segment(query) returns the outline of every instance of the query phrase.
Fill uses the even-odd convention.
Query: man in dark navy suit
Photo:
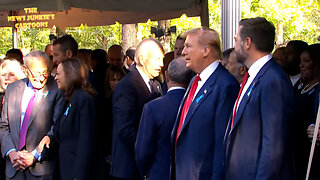
[[[146,104],[144,107],[141,119],[135,148],[137,164],[141,173],[146,179],[153,180],[158,180],[169,179],[170,171],[170,162],[171,145],[170,141],[171,137],[171,133],[176,117],[179,106],[188,85],[193,76],[193,72],[185,66],[186,64],[184,57],[179,57],[173,60],[169,65],[168,69],[165,74],[169,90],[165,95],[154,100]]]
[[[292,151],[289,147],[289,131],[292,108],[293,90],[288,77],[279,65],[275,61],[270,54],[274,47],[275,33],[275,26],[264,18],[258,17],[250,19],[244,19],[240,21],[238,31],[235,37],[235,50],[238,61],[242,62],[248,68],[248,74],[245,75],[247,81],[242,81],[242,86],[235,104],[226,133],[225,141],[226,145],[226,180],[259,180],[263,179],[282,180],[284,179],[289,180],[294,179],[292,169]]]
[[[186,60],[186,66],[191,69],[197,74],[190,83],[185,96],[181,103],[175,125],[172,134],[173,155],[172,160],[173,164],[172,168],[172,179],[183,180],[190,179],[194,180],[223,179],[223,163],[225,150],[223,144],[224,133],[239,87],[238,83],[235,79],[219,62],[222,56],[220,39],[217,32],[208,28],[198,28],[187,32],[187,36],[182,54],[183,54]]]
[[[110,175],[118,179],[128,179],[132,180],[141,179],[140,174],[136,165],[134,148],[141,115],[144,104],[160,96],[161,94],[161,90],[159,82],[155,81],[153,83],[153,78],[159,76],[163,63],[164,51],[162,46],[157,40],[149,38],[142,41],[137,47],[135,57],[137,65],[123,78],[122,78],[116,87],[113,96],[113,128],[112,151],[112,160]]]

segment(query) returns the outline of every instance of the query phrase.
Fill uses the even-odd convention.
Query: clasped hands
[[[21,151],[13,151],[9,153],[9,157],[12,164],[12,167],[16,168],[18,170],[22,171],[24,170],[33,164],[36,160],[32,153],[25,150]]]
[[[8,155],[12,164],[12,167],[16,168],[18,170],[22,171],[29,167],[34,163],[37,161],[37,160],[32,153],[25,150],[21,151],[13,151],[8,154],[10,155]],[[38,146],[37,147],[38,154],[42,154],[41,153],[43,150],[44,145],[46,145],[47,148],[49,148],[50,140],[49,136],[45,136],[40,142]]]

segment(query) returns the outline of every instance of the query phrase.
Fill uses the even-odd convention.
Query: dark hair
[[[60,44],[60,50],[65,53],[67,50],[71,50],[71,51],[73,55],[73,56],[77,56],[78,50],[78,44],[75,40],[71,35],[65,35],[57,39],[53,42],[53,46],[54,45]]]
[[[96,49],[92,51],[91,56],[91,60],[95,62],[96,62],[97,65],[104,64],[108,63],[107,62],[107,60],[108,56],[106,51],[102,49]]]
[[[135,49],[133,48],[128,48],[125,54],[127,55],[125,56],[127,56],[132,60],[134,60],[135,54]]]
[[[270,53],[274,49],[275,41],[275,28],[273,24],[262,17],[255,17],[257,18],[243,19],[239,22],[239,26],[241,26],[240,33],[241,41],[245,40],[245,38],[249,37],[255,46],[257,50],[261,51],[262,52],[266,52]]]
[[[19,59],[15,59],[18,60],[22,65],[23,63],[23,54],[20,49],[17,49],[13,48],[11,49],[6,52],[6,56],[9,56],[7,55],[11,53],[17,55]]]
[[[177,36],[176,40],[181,40],[185,41],[186,39],[187,33],[183,32],[181,33]]]
[[[320,45],[319,43],[315,43],[317,44],[314,44],[307,46],[305,50],[303,51],[308,53],[311,59],[313,64],[314,64],[314,69],[315,67],[316,71],[318,74],[319,76],[320,66]]]
[[[111,97],[113,92],[110,85],[109,80],[116,74],[120,77],[119,80],[126,75],[126,73],[122,67],[116,66],[112,66],[112,65],[108,67],[106,71],[105,78],[105,83],[106,95],[107,97]]]
[[[300,56],[303,51],[308,47],[308,44],[305,42],[301,40],[293,40],[288,42],[286,47],[288,47],[288,46],[292,48],[293,48],[295,53]]]
[[[77,58],[67,58],[69,59],[64,59],[61,63],[62,67],[63,65],[63,70],[65,74],[66,79],[65,77],[66,82],[65,87],[65,96],[67,100],[70,100],[75,90],[79,89],[83,89],[92,95],[95,95],[96,93],[91,87],[88,81],[88,69],[84,62],[81,60]]]
[[[194,74],[192,70],[186,67],[186,62],[184,58],[185,57],[178,57],[170,62],[170,63],[167,70],[168,72],[168,76],[169,80],[173,81],[180,84],[187,85],[188,85]]]
[[[231,53],[234,49],[235,48],[230,48],[228,49],[224,51],[223,51],[222,55],[223,53],[223,58],[227,58],[228,59]]]

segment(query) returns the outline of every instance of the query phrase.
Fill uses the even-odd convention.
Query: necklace
[[[301,91],[301,94],[303,94],[307,92],[308,92],[317,85],[320,83],[318,82],[314,83],[313,85],[309,86],[311,84],[307,84]]]

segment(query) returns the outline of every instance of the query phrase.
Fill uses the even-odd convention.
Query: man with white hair
[[[14,179],[19,180],[24,179],[29,180],[52,179],[55,166],[55,160],[40,162],[40,154],[38,151],[37,147],[42,138],[51,130],[51,128],[60,109],[61,96],[59,95],[56,82],[50,75],[50,71],[49,66],[50,62],[48,57],[43,51],[33,51],[23,58],[28,77],[8,85],[4,100],[1,120],[0,121],[0,134],[2,155],[6,160],[6,179]]]
[[[160,96],[161,90],[159,82],[152,80],[160,74],[163,64],[164,50],[160,43],[154,39],[150,38],[142,41],[137,47],[135,56],[136,62],[136,67],[133,67],[131,71],[123,78],[120,81],[115,89],[113,96],[113,131],[112,154],[112,161],[110,175],[117,179],[128,179],[132,180],[141,179],[135,160],[134,149],[138,128],[142,111],[144,104],[155,98]]]

